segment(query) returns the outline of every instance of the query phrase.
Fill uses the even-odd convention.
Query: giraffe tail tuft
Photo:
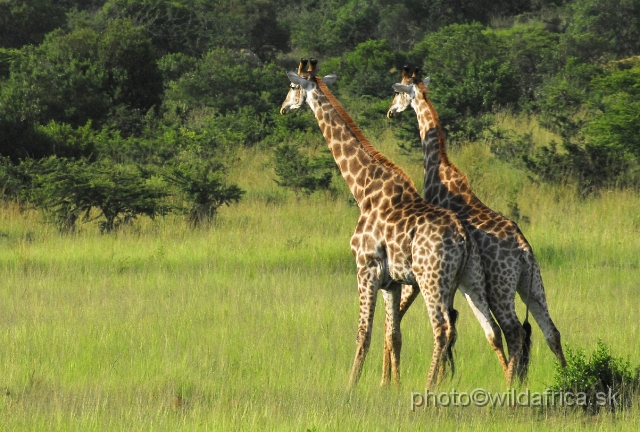
[[[456,322],[458,317],[458,311],[453,308],[452,307],[449,311],[451,330],[449,342],[446,352],[446,361],[451,371],[451,376],[453,377],[455,370],[454,353],[453,351],[457,338]]]
[[[523,324],[523,328],[525,332],[525,336],[522,347],[522,351],[519,362],[518,367],[517,374],[521,383],[526,379],[528,371],[530,361],[531,347],[531,339],[532,329],[527,317]]]

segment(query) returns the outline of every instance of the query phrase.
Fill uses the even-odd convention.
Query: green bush
[[[535,147],[535,143],[533,139],[532,133],[527,133],[519,134],[511,130],[505,130],[498,128],[494,129],[488,128],[485,139],[490,142],[490,151],[499,159],[510,163],[520,168],[524,167],[524,161],[532,152]]]
[[[640,0],[576,0],[570,3],[572,17],[564,38],[562,51],[565,57],[577,57],[586,62],[601,63],[603,59],[618,58],[639,54],[640,50],[640,22],[637,18],[640,14]]]
[[[104,19],[124,18],[131,19],[145,28],[151,36],[155,47],[163,54],[168,54],[180,52],[191,56],[198,57],[214,48],[225,47],[236,50],[248,47],[264,61],[273,59],[277,53],[289,51],[289,32],[285,27],[281,26],[276,16],[280,11],[274,1],[254,0],[219,0],[214,2],[195,0],[111,0],[106,4],[101,13]]]
[[[43,160],[34,168],[33,193],[33,203],[49,213],[56,224],[61,230],[66,232],[75,230],[76,221],[82,216],[83,221],[92,221],[91,211],[95,208],[101,212],[98,216],[100,231],[104,233],[111,232],[123,223],[129,223],[141,214],[152,218],[165,211],[163,200],[167,195],[166,187],[154,180],[150,174],[135,166],[125,165],[115,165],[108,161],[90,164],[84,160],[74,161],[62,158],[51,157]]]
[[[221,164],[209,161],[184,163],[173,167],[163,176],[170,183],[176,185],[181,193],[188,202],[188,207],[181,209],[186,212],[189,223],[195,227],[212,220],[219,207],[239,201],[245,192],[237,186],[226,184],[223,178],[224,169]]]
[[[525,107],[529,104],[534,103],[538,96],[539,89],[547,78],[556,73],[559,67],[557,57],[560,36],[547,30],[540,25],[524,25],[520,24],[504,30],[487,31],[494,34],[506,50],[506,57],[514,71],[517,71],[518,89],[520,96],[519,106]]]
[[[605,74],[602,66],[582,63],[573,57],[567,63],[564,68],[551,78],[547,80],[540,90],[540,95],[538,99],[538,104],[540,115],[540,123],[545,127],[559,134],[566,139],[574,137],[579,133],[583,125],[584,118],[579,115],[584,108],[583,104],[588,101],[590,84],[595,77]]]
[[[602,342],[598,340],[597,347],[588,360],[583,350],[574,351],[567,348],[567,365],[564,369],[557,363],[554,382],[550,390],[556,392],[571,392],[575,395],[582,392],[586,397],[586,404],[582,407],[587,411],[594,413],[604,408],[614,411],[631,407],[633,395],[637,393],[639,386],[637,371],[633,370],[629,362],[612,356],[607,346]],[[615,403],[608,395],[616,395]]]
[[[279,186],[289,188],[297,192],[302,191],[307,195],[319,190],[326,190],[330,188],[335,164],[333,157],[329,155],[316,156],[314,157],[303,154],[303,146],[298,142],[288,142],[280,145],[274,149],[274,166],[275,172],[278,177],[276,181]]]
[[[36,45],[42,42],[45,35],[55,29],[64,25],[66,8],[57,1],[49,0],[5,0],[0,3],[0,47],[19,48],[25,45]]]
[[[593,112],[585,126],[585,134],[587,142],[594,146],[605,148],[608,152],[621,155],[626,154],[636,158],[640,157],[640,65],[630,69],[617,70],[608,75],[594,78],[591,84],[593,88],[589,104]]]
[[[527,167],[547,181],[561,181],[568,179],[575,180],[582,192],[592,192],[604,187],[619,186],[636,186],[640,184],[638,169],[640,165],[640,104],[637,100],[640,93],[640,67],[636,67],[608,70],[601,67],[570,61],[563,71],[546,84],[540,102],[542,124],[561,135],[563,139],[561,149],[556,145],[539,148],[527,161]]]
[[[23,205],[29,202],[30,198],[31,186],[33,179],[32,173],[33,159],[26,159],[17,164],[12,163],[11,158],[0,156],[0,197],[6,201],[13,201]]]

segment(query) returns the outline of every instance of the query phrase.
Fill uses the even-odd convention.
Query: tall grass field
[[[358,305],[355,265],[348,243],[359,215],[339,177],[335,182],[338,192],[297,195],[276,186],[268,151],[249,150],[240,153],[231,179],[248,192],[240,203],[221,209],[213,224],[194,230],[178,217],[150,220],[141,219],[111,235],[101,235],[93,224],[84,224],[74,235],[61,235],[38,214],[7,203],[0,213],[0,431],[114,431],[285,430],[308,431],[427,430],[640,430],[640,410],[638,400],[631,409],[591,415],[576,409],[521,406],[430,406],[411,410],[412,392],[423,392],[434,342],[424,302],[418,298],[404,319],[400,388],[381,388],[383,306],[379,297],[373,340],[361,381],[355,391],[347,391],[348,374],[355,351]],[[580,198],[571,187],[548,186],[531,181],[527,174],[493,158],[486,145],[472,144],[450,151],[451,159],[468,177],[477,195],[488,205],[508,216],[516,214],[541,266],[551,315],[560,331],[566,348],[591,352],[599,339],[616,355],[640,365],[640,194],[628,191],[607,191],[591,198]],[[460,311],[455,376],[443,383],[440,390],[467,392],[479,387],[495,393],[507,390],[500,367],[469,307],[458,294],[455,307]],[[553,383],[556,360],[535,323],[529,380],[517,388],[541,392]],[[401,155],[389,131],[383,131],[371,142],[410,174],[418,186],[423,182],[420,154]],[[523,320],[525,309],[518,298],[518,313]]]

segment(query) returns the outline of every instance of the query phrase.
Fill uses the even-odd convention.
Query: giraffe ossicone
[[[374,148],[327,87],[323,80],[316,77],[316,60],[307,61],[301,58],[297,73],[289,73],[290,88],[279,112],[285,114],[305,103],[312,109],[322,133],[343,177],[360,208],[360,216],[351,240],[351,249],[356,261],[360,308],[356,352],[350,376],[351,386],[358,382],[370,344],[373,319],[378,291],[382,291],[385,304],[385,348],[383,360],[383,385],[392,380],[398,384],[402,340],[400,326],[403,312],[421,292],[426,304],[434,335],[434,349],[429,370],[427,385],[432,387],[442,379],[447,365],[453,370],[453,346],[456,336],[455,324],[457,313],[452,305],[457,287],[463,293],[481,324],[490,343],[506,372],[506,361],[499,327],[491,315],[484,290],[484,279],[476,244],[453,212],[429,204],[421,198],[413,183],[406,173]],[[403,285],[411,285],[411,295],[403,297]]]

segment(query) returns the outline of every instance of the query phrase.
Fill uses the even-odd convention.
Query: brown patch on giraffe
[[[352,146],[342,146],[343,148],[342,153],[343,151],[343,155],[347,158],[351,158],[356,154],[357,150],[357,149]],[[341,137],[340,135],[339,139],[343,140],[344,138],[341,133]]]
[[[394,163],[373,147],[353,120],[337,100],[320,78],[314,77],[319,87],[331,104],[336,110],[338,114],[355,136],[367,153],[374,157],[375,160],[399,174],[411,185],[415,187],[410,177],[399,167]]]

